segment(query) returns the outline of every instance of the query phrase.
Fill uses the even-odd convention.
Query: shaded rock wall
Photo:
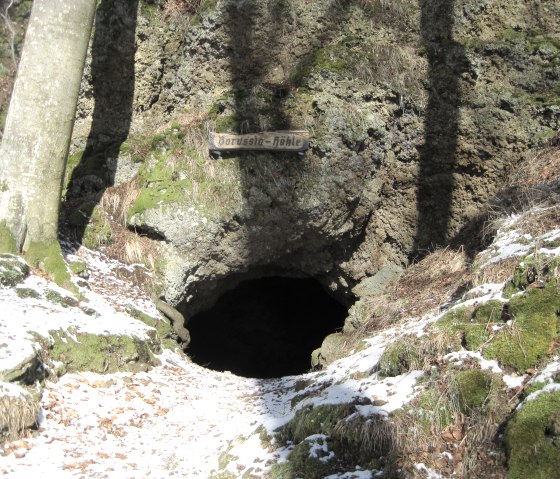
[[[165,299],[195,312],[215,299],[215,293],[235,286],[249,269],[263,274],[312,275],[341,298],[352,299],[351,288],[384,267],[401,266],[434,245],[446,243],[460,231],[498,187],[511,166],[528,156],[560,127],[560,70],[559,7],[549,2],[424,0],[417,2],[257,0],[202,2],[199,14],[166,15],[166,2],[139,2],[137,11],[124,1],[101,2],[89,66],[84,81],[74,142],[76,151],[84,151],[72,182],[80,186],[80,170],[95,178],[94,187],[69,189],[69,197],[102,192],[104,188],[137,175],[141,192],[129,213],[129,226],[167,243]],[[217,160],[209,159],[204,139],[208,130],[245,132],[289,128],[311,130],[310,148],[304,157],[275,153],[242,153]]]

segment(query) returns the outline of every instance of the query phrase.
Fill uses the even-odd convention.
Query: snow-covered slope
[[[243,378],[202,368],[176,350],[164,349],[157,356],[161,364],[145,370],[107,374],[78,372],[57,377],[53,372],[57,365],[46,359],[45,367],[52,368],[44,382],[40,404],[38,430],[24,438],[4,443],[0,458],[0,472],[8,478],[27,478],[38,474],[45,477],[164,478],[172,477],[197,478],[217,477],[228,478],[293,477],[282,469],[293,451],[301,451],[301,445],[272,433],[287,428],[305,411],[319,410],[322,405],[351,404],[353,413],[346,421],[360,415],[362,425],[372,418],[390,423],[403,407],[423,408],[419,395],[428,388],[434,368],[461,368],[467,363],[472,370],[485,370],[502,378],[504,390],[520,408],[539,395],[558,390],[559,359],[553,346],[541,370],[517,371],[468,348],[457,348],[448,354],[439,355],[431,366],[416,369],[412,367],[400,374],[382,374],[379,364],[388,347],[408,338],[422,338],[432,334],[437,322],[451,313],[493,301],[506,302],[502,292],[509,280],[479,284],[454,302],[421,317],[409,317],[365,337],[357,351],[328,365],[324,370],[295,377],[266,380]],[[33,273],[17,286],[0,288],[0,371],[13,371],[48,344],[53,331],[65,330],[69,342],[80,333],[99,335],[128,335],[147,341],[154,329],[128,314],[131,306],[163,321],[147,297],[138,289],[116,277],[115,272],[124,266],[83,248],[77,253],[89,269],[88,287],[81,287],[82,298],[58,305],[49,298],[50,290],[67,297],[67,293]],[[503,224],[491,246],[474,261],[483,269],[514,257],[526,260],[535,254],[547,258],[560,257],[560,229],[553,229],[535,237],[516,230],[520,217],[509,217]],[[451,435],[446,447],[411,459],[413,466],[409,473],[418,477],[459,477],[465,418],[457,420],[437,433]],[[338,460],[328,432],[309,434],[302,443],[319,466],[331,464]],[[391,477],[385,463],[377,461],[378,468],[361,464],[323,477],[354,478]],[[2,384],[3,396],[18,395],[18,386]],[[521,391],[541,382],[539,390],[521,400]],[[35,294],[17,295],[17,289],[34,290]],[[322,477],[320,472],[307,472],[305,478]]]

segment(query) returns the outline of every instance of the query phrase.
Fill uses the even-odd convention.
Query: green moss
[[[509,313],[513,320],[513,324],[502,329],[483,352],[484,357],[488,359],[495,359],[503,365],[511,367],[521,372],[538,365],[539,360],[545,357],[558,333],[559,327],[560,295],[558,285],[549,283],[546,288],[529,290],[524,294],[513,298],[509,304]]]
[[[322,405],[317,407],[307,406],[297,411],[293,419],[288,423],[277,431],[279,435],[282,439],[299,443],[309,436],[315,434],[328,434],[334,427],[338,421],[352,414],[355,410],[354,406],[349,404],[339,404],[335,405]]]
[[[140,155],[144,158],[150,157],[150,161],[144,161],[138,173],[142,188],[138,197],[128,213],[129,218],[150,209],[165,206],[182,201],[185,197],[185,190],[189,188],[191,182],[187,179],[180,179],[178,167],[180,162],[174,155],[183,155],[182,134],[175,128],[170,128],[151,137],[144,137],[140,143],[136,138],[135,142],[141,151]]]
[[[221,133],[235,133],[239,132],[240,128],[240,120],[236,114],[231,114],[227,115],[221,115],[216,118],[215,124],[215,128],[216,132]]]
[[[378,469],[386,462],[394,442],[394,433],[391,423],[383,418],[372,417],[366,418],[357,413],[353,404],[339,404],[337,405],[324,405],[316,407],[307,406],[297,412],[291,421],[276,432],[279,441],[294,443],[295,447],[288,459],[290,465],[278,465],[274,471],[275,477],[299,477],[320,478],[330,474],[339,473],[354,469],[358,465],[363,469],[371,467]],[[323,461],[309,454],[311,442],[322,442],[335,456],[324,454]],[[311,440],[311,435],[320,435],[324,437],[315,437]]]
[[[515,294],[519,292],[519,289],[510,281],[508,282],[507,282],[503,290],[502,295],[505,298],[510,298]]]
[[[131,316],[141,321],[145,324],[154,328],[155,328],[157,336],[163,348],[170,349],[178,349],[178,344],[172,327],[167,320],[154,318],[130,305],[128,305],[126,309]]]
[[[334,333],[325,337],[321,345],[321,347],[313,351],[311,357],[311,365],[313,368],[324,367],[338,359],[344,357],[348,338],[341,333]]]
[[[496,39],[509,42],[520,42],[524,41],[526,33],[509,28],[496,33]]]
[[[112,232],[109,224],[101,211],[101,207],[95,207],[92,212],[91,216],[84,232],[82,241],[83,245],[90,249],[95,249],[102,245],[108,244],[111,242]]]
[[[77,293],[77,288],[71,281],[70,273],[65,261],[58,241],[52,241],[48,242],[31,242],[25,254],[25,258],[32,267],[38,268],[47,273],[50,279],[60,286],[72,292]]]
[[[442,429],[454,423],[457,409],[447,396],[442,394],[441,390],[435,386],[431,386],[424,390],[418,397],[414,403],[414,415],[416,415],[415,422],[422,427],[425,432],[429,433],[432,427],[436,426]]]
[[[87,266],[86,264],[83,260],[79,259],[77,260],[69,261],[68,266],[73,275],[84,275],[87,271]]]
[[[312,54],[297,65],[290,75],[290,81],[297,86],[302,86],[312,73],[317,72],[328,71],[336,73],[342,73],[348,70],[349,66],[348,61],[349,57],[347,49],[341,45],[332,45],[315,50]]]
[[[63,185],[63,195],[65,195],[72,180],[88,176],[94,176],[100,179],[103,184],[108,184],[111,174],[108,168],[105,148],[101,151],[94,151],[86,153],[85,151],[78,151],[68,156],[65,173],[65,177]]]
[[[382,376],[389,377],[398,376],[418,367],[421,359],[416,343],[413,338],[404,338],[394,343],[389,345],[383,353],[379,361],[378,370]]]
[[[90,371],[100,373],[112,373],[118,371],[145,371],[158,363],[151,351],[147,342],[134,337],[124,336],[104,336],[85,333],[78,333],[72,336],[66,334],[62,332],[51,332],[54,342],[51,352],[53,359],[64,363],[66,372]]]
[[[64,307],[76,307],[80,304],[76,299],[70,296],[63,295],[56,291],[51,289],[47,289],[45,293],[45,298],[52,303],[60,305]]]
[[[256,429],[255,433],[258,434],[260,442],[263,448],[267,449],[268,450],[272,450],[273,446],[273,435],[269,434],[265,426],[261,425]]]
[[[560,238],[556,238],[555,240],[550,241],[550,240],[545,242],[543,245],[545,248],[549,248],[552,249],[560,247]],[[556,261],[560,260],[560,258],[556,258]]]
[[[548,383],[538,381],[531,384],[523,391],[523,398],[526,398],[531,394],[538,391],[542,390]]]
[[[549,49],[553,52],[560,53],[560,39],[548,35],[534,30],[522,30],[506,29],[497,33],[496,38],[500,41],[512,43],[522,44],[529,53],[533,53],[535,49],[545,47]]]
[[[159,4],[155,3],[149,3],[144,0],[140,2],[140,15],[145,18],[151,23],[159,19],[161,12],[161,8]]]
[[[460,407],[463,413],[467,413],[472,410],[482,408],[490,393],[492,384],[492,376],[489,372],[476,369],[471,369],[458,372],[455,377]]]
[[[221,160],[219,170],[209,166],[206,146],[203,152],[199,141],[201,135],[206,135],[204,127],[199,125],[182,131],[177,128],[170,128],[152,138],[150,144],[149,159],[143,162],[138,173],[140,192],[135,202],[127,213],[129,221],[134,215],[140,215],[150,209],[166,209],[171,205],[179,203],[193,206],[199,211],[207,216],[216,216],[221,214],[231,206],[235,197],[239,193],[237,180],[239,175],[237,164],[230,160]]]
[[[454,309],[445,315],[433,325],[436,330],[444,332],[456,337],[467,349],[474,351],[478,350],[490,337],[486,327],[488,322],[489,314],[496,314],[495,310],[497,306],[494,302],[490,307],[482,306],[475,310],[469,307],[463,307]],[[476,311],[480,310],[477,318]],[[500,304],[499,308],[503,307]]]
[[[74,171],[81,161],[84,154],[84,150],[82,150],[68,155],[67,159],[64,179],[63,186],[63,197],[66,192],[70,183]]]
[[[294,468],[291,462],[286,462],[282,463],[273,465],[269,473],[270,479],[294,479],[297,477],[295,473]]]
[[[560,392],[543,393],[533,400],[526,403],[515,415],[508,425],[505,432],[505,441],[508,457],[508,479],[545,479],[557,477],[560,469]]]
[[[40,298],[40,295],[35,289],[22,287],[19,287],[15,289],[16,294],[21,298],[31,298],[35,299]]]
[[[474,312],[474,318],[477,323],[483,324],[494,323],[498,323],[502,322],[502,314],[504,305],[501,301],[497,300],[490,300],[476,308]]]
[[[161,208],[167,208],[169,205],[182,202],[185,198],[185,190],[189,182],[181,181],[174,181],[170,179],[168,180],[158,180],[150,183],[149,185],[142,189],[134,204],[127,214],[129,218],[137,214],[140,214],[150,209]]]
[[[17,256],[10,254],[0,254],[0,285],[12,287],[23,281],[29,275],[29,267],[22,259]]]
[[[328,456],[321,457],[317,454],[311,454],[311,446],[316,443],[328,446],[330,442],[326,439],[319,438],[313,441],[305,440],[295,446],[289,457],[289,461],[291,465],[291,470],[288,477],[292,477],[296,478],[300,477],[312,479],[316,479],[323,478],[335,473],[340,472],[338,466],[339,462],[336,456],[331,459],[327,459]]]
[[[197,25],[201,23],[202,19],[210,12],[216,9],[218,2],[217,0],[202,0],[192,21],[193,25]]]
[[[0,224],[0,253],[5,253],[16,254],[18,253],[17,248],[16,242],[14,237],[10,230],[3,220]]]
[[[506,298],[510,298],[516,293],[525,290],[529,285],[533,283],[538,276],[540,269],[540,267],[536,265],[534,259],[529,257],[524,259],[523,263],[518,266],[514,269],[513,276],[504,289],[503,296]]]

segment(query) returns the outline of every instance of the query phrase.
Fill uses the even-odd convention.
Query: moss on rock
[[[321,345],[321,347],[313,351],[311,357],[311,366],[314,368],[319,368],[324,367],[336,360],[344,356],[346,352],[345,348],[348,338],[341,333],[334,333],[325,337]]]
[[[63,332],[52,332],[52,336],[54,340],[51,350],[51,355],[54,360],[64,362],[66,372],[90,371],[100,373],[112,373],[118,371],[145,371],[158,364],[158,360],[153,355],[148,341],[132,337],[119,335],[111,336],[104,336],[87,333],[81,333],[71,336]]]
[[[418,343],[414,338],[407,337],[400,340],[395,343],[391,344],[386,348],[381,357],[378,364],[378,369],[381,375],[387,377],[397,376],[405,373],[420,366],[422,359]]]
[[[526,369],[537,366],[538,362],[547,355],[555,339],[558,335],[559,323],[558,311],[560,311],[560,293],[557,285],[550,283],[543,289],[531,289],[524,294],[513,298],[509,304],[509,314],[513,319],[512,323],[498,332],[496,336],[484,351],[483,354],[486,359],[495,359],[503,365],[511,367],[523,373]]]
[[[166,319],[157,319],[129,305],[127,308],[127,312],[133,317],[141,321],[145,324],[154,328],[155,328],[158,339],[161,343],[161,347],[168,349],[178,349],[178,344],[172,327]]]
[[[31,298],[35,299],[40,298],[40,295],[35,289],[31,288],[21,287],[17,287],[15,290],[16,294],[21,298]]]
[[[507,283],[504,289],[503,296],[506,298],[511,298],[515,293],[526,290],[528,286],[534,282],[538,275],[538,270],[533,260],[526,259],[523,263],[516,267],[513,273],[512,279]]]
[[[469,307],[463,307],[452,310],[435,323],[435,329],[455,336],[457,340],[461,342],[466,349],[473,351],[477,350],[490,338],[490,334],[487,329],[487,325],[491,318],[498,315],[498,310],[500,314],[503,307],[501,303],[497,306],[497,302],[490,302],[493,304],[483,305],[475,310]]]
[[[68,266],[73,275],[77,275],[83,277],[87,277],[88,275],[86,262],[80,259],[69,261]]]
[[[542,392],[538,397],[528,402],[518,411],[508,425],[505,432],[505,441],[508,457],[508,479],[545,479],[557,477],[560,470],[560,392]]]
[[[297,478],[302,477],[311,479],[316,478],[323,478],[340,471],[338,466],[339,461],[335,456],[331,458],[328,454],[329,450],[329,440],[325,437],[314,437],[313,440],[305,440],[295,446],[289,457],[290,468],[284,471],[284,476],[279,476],[285,478]]]
[[[0,285],[12,287],[24,280],[29,275],[29,266],[20,258],[11,254],[0,254]]]
[[[286,478],[304,477],[309,478],[319,478],[353,469],[358,465],[363,469],[370,468],[379,469],[386,462],[394,444],[394,433],[391,423],[383,418],[374,416],[368,418],[356,413],[356,407],[351,404],[337,404],[335,405],[307,406],[299,410],[291,421],[276,432],[277,438],[284,442],[292,442],[296,446],[288,458],[290,464],[282,464],[275,467],[273,477]],[[310,449],[313,444],[319,445],[313,448],[313,454]]]
[[[3,220],[0,224],[0,253],[5,253],[16,254],[18,253],[15,239],[9,228],[7,226]]]
[[[64,295],[52,289],[47,289],[44,294],[45,298],[52,303],[57,304],[66,308],[69,307],[77,307],[80,303],[73,297],[68,295]]]
[[[471,369],[458,372],[455,376],[460,407],[463,412],[467,413],[472,410],[481,408],[486,401],[490,393],[492,385],[492,376],[490,372],[476,369]]]
[[[73,292],[77,292],[77,288],[72,284],[70,273],[62,254],[61,248],[57,240],[46,242],[31,242],[28,249],[25,253],[25,258],[32,267],[38,268],[46,272],[51,279],[60,286]]]
[[[317,407],[307,406],[297,411],[293,419],[277,431],[281,439],[288,440],[298,443],[302,441],[309,436],[316,434],[327,434],[334,429],[334,427],[338,421],[350,415],[355,411],[355,407],[350,404],[337,404],[335,405],[322,405]]]
[[[103,215],[99,207],[95,207],[85,229],[82,241],[86,248],[95,249],[102,245],[107,244],[111,242],[112,232],[109,224]]]

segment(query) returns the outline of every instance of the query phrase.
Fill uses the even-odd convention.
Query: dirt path
[[[173,353],[167,352],[162,356],[163,364],[147,373],[122,373],[111,375],[99,375],[89,373],[66,375],[57,384],[49,383],[43,397],[44,419],[39,437],[15,442],[17,449],[1,460],[0,470],[9,477],[28,478],[39,472],[45,477],[52,473],[54,477],[86,477],[90,478],[159,477],[205,478],[218,468],[219,455],[227,448],[229,441],[241,436],[249,437],[265,417],[276,414],[267,408],[262,399],[264,382],[206,370]],[[259,464],[259,449],[255,453],[255,467]],[[262,465],[269,458],[261,454]]]

